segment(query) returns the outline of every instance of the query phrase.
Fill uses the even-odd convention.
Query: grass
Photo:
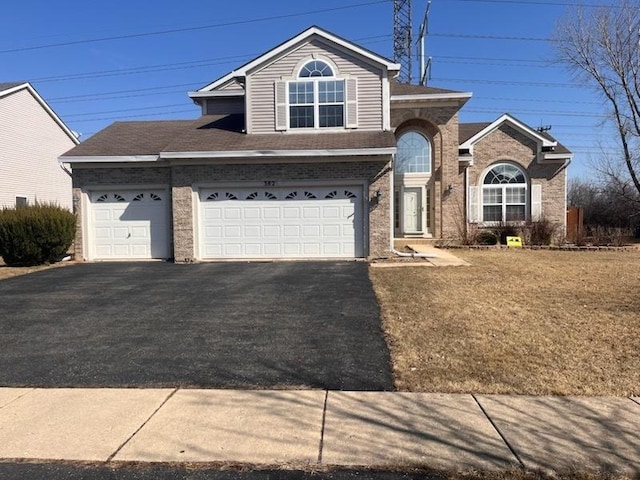
[[[427,268],[423,267],[371,268],[370,274],[382,310],[384,326],[391,352],[397,389],[402,391],[552,395],[640,395],[640,251],[610,251],[576,252],[521,250],[452,251],[470,263],[472,267]]]

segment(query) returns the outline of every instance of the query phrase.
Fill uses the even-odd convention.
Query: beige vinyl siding
[[[25,89],[0,98],[0,206],[14,207],[16,196],[26,196],[30,205],[37,200],[43,202],[54,202],[66,208],[72,209],[72,189],[70,176],[62,170],[57,160],[59,156],[71,149],[75,144],[35,98]]]
[[[206,102],[205,114],[210,115],[239,114],[244,114],[244,97],[221,97],[223,98],[208,99]]]
[[[214,90],[217,91],[222,91],[220,90],[229,91],[234,91],[243,92],[244,90],[242,86],[235,80],[231,80]]]
[[[336,73],[339,78],[357,77],[358,107],[358,115],[357,128],[361,130],[379,130],[383,129],[382,118],[382,68],[372,66],[361,59],[330,45],[322,40],[316,38],[298,48],[286,53],[275,61],[257,71],[249,73],[247,77],[247,91],[249,106],[251,110],[249,132],[254,133],[275,133],[275,110],[274,85],[276,81],[293,79],[296,74],[296,68],[302,60],[311,59],[312,54],[329,59],[335,63],[338,69]]]

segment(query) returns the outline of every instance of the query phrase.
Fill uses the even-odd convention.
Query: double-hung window
[[[319,60],[312,60],[304,65],[300,71],[297,80],[289,82],[288,89],[289,111],[289,128],[295,129],[300,128],[315,128],[344,127],[345,121],[345,82],[335,78],[333,70],[327,63]]]
[[[522,221],[526,220],[527,202],[527,184],[524,172],[519,168],[511,164],[499,164],[490,169],[484,179],[482,189],[482,220],[486,222],[499,222]]]

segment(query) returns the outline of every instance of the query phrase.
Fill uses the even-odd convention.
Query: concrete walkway
[[[579,469],[611,468],[634,475],[640,474],[640,398],[600,397],[543,397],[306,390],[258,391],[174,389],[38,389],[0,388],[0,461],[39,460],[59,460],[101,462],[135,461],[144,462],[227,462],[309,468],[320,465],[384,467],[428,466],[433,468],[495,470],[516,467],[560,471],[575,467]]]

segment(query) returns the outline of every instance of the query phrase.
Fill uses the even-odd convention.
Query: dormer
[[[250,134],[277,134],[316,133],[359,130],[377,131],[390,130],[390,98],[389,79],[396,75],[400,66],[392,61],[319,28],[314,26],[199,90],[188,95],[203,107],[203,114],[241,113],[236,110],[241,108],[245,116],[246,132]]]

